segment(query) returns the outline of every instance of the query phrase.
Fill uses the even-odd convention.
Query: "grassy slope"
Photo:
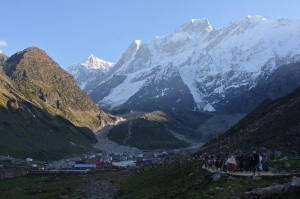
[[[96,142],[96,138],[94,136],[92,131],[86,128],[82,128],[76,127],[71,123],[63,118],[57,116],[53,116],[41,110],[33,110],[36,109],[27,104],[27,108],[32,111],[30,113],[25,110],[17,110],[14,112],[9,112],[3,108],[0,111],[0,150],[3,153],[7,153],[14,157],[21,158],[31,157],[35,159],[46,160],[51,160],[61,158],[69,154],[76,153],[83,153],[92,148],[90,144]],[[77,146],[73,144],[71,144],[76,142]],[[32,116],[36,114],[36,118]]]
[[[54,108],[44,103],[42,107],[36,106],[33,101],[27,101],[24,96],[17,91],[3,75],[0,75],[0,152],[2,155],[7,153],[14,157],[23,158],[30,157],[42,160],[51,160],[61,158],[72,153],[81,153],[85,152],[91,148],[91,143],[95,143],[97,141],[92,131],[87,128],[82,128],[74,126],[71,122],[60,116]],[[78,144],[77,146],[70,143],[72,142]]]
[[[121,189],[116,199],[128,199],[141,198],[145,199],[162,198],[179,199],[183,198],[187,199],[191,198],[195,199],[208,198],[230,198],[233,196],[240,196],[245,192],[257,188],[267,187],[274,183],[282,184],[287,182],[291,177],[273,178],[264,178],[259,181],[252,181],[251,178],[241,178],[237,177],[232,180],[228,180],[226,176],[222,176],[220,180],[213,182],[208,181],[205,177],[207,173],[201,169],[202,162],[196,162],[192,163],[188,163],[180,165],[171,165],[162,167],[138,174],[129,178],[121,184]],[[215,187],[224,188],[224,191],[216,191]],[[286,198],[297,198],[291,195]]]
[[[99,190],[104,195],[111,195],[115,192],[118,187],[120,182],[124,179],[125,175],[123,172],[98,172],[93,174],[81,175],[71,175],[67,176],[62,175],[52,176],[49,175],[45,176],[26,176],[17,178],[0,180],[0,199],[14,198],[17,199],[55,199],[59,198],[63,196],[69,196],[65,198],[89,198],[97,196],[97,198],[101,198],[95,191]],[[111,187],[106,187],[106,184],[114,185]]]
[[[163,127],[155,122],[151,122],[144,119],[140,118],[131,121],[125,122],[119,125],[114,127],[108,134],[108,138],[118,143],[119,144],[123,144],[127,145],[141,149],[168,149],[188,147],[188,144],[180,140],[175,137],[168,131]],[[131,135],[129,138],[129,129],[131,131]]]

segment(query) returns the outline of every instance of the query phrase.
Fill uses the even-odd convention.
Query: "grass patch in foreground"
[[[202,171],[200,162],[195,162],[179,165],[172,165],[164,166],[145,172],[130,177],[121,184],[121,188],[118,195],[114,198],[121,199],[133,199],[137,198],[150,199],[158,198],[171,199],[179,199],[183,198],[188,199],[217,198],[230,198],[234,196],[239,196],[248,191],[258,188],[270,187],[273,184],[286,184],[292,177],[264,177],[259,180],[253,180],[252,177],[236,177],[229,179],[229,175],[222,176],[218,181],[214,182],[208,181],[206,176],[210,174],[203,170]],[[292,197],[292,194],[287,196]]]
[[[21,199],[39,199],[56,198],[61,195],[67,195],[72,193],[73,191],[71,187],[75,185],[69,184],[67,188],[65,182],[60,177],[60,180],[52,177],[46,176],[48,177],[42,176],[27,176],[29,177],[24,177],[9,179],[5,179],[0,181],[0,187],[1,192],[0,197],[2,199],[10,198]]]

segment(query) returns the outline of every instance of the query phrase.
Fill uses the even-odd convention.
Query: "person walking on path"
[[[253,151],[253,173],[254,171],[253,175],[255,175],[256,170],[259,176],[260,175],[258,167],[258,165],[260,161],[259,155],[260,154],[256,153],[256,151]]]

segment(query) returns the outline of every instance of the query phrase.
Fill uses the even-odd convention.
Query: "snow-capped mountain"
[[[216,29],[212,27],[207,19],[193,19],[180,27],[170,34],[156,38],[148,44],[137,41],[133,42],[123,54],[118,62],[104,75],[98,79],[97,85],[89,93],[92,99],[97,103],[100,108],[109,110],[123,108],[128,108],[136,110],[150,110],[176,108],[192,110],[211,111],[220,109],[227,101],[265,81],[272,72],[281,65],[300,61],[300,19],[295,20],[285,19],[270,21],[260,16],[248,16],[241,20],[232,22],[228,26],[221,29]]]
[[[72,66],[70,66],[66,69],[69,73],[73,75],[79,85],[79,87],[83,90],[89,90],[87,89],[92,88],[95,86],[92,82],[97,81],[98,78],[104,78],[107,73],[113,65],[113,63],[106,61],[104,61],[91,54],[83,61]]]

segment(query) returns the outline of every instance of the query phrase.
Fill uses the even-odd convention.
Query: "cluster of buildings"
[[[117,167],[134,167],[141,164],[146,163],[155,163],[161,158],[168,155],[169,153],[165,151],[161,152],[157,152],[145,150],[138,153],[131,154],[127,153],[101,154],[103,153],[97,154],[88,154],[83,156],[80,160],[76,160],[74,161],[75,163],[73,167],[76,169],[83,169],[87,168],[91,169],[101,167],[112,167],[110,166]]]
[[[181,152],[179,150],[159,151],[154,151],[147,150],[136,153],[126,153],[128,152],[120,153],[114,153],[108,154],[104,153],[90,154],[84,154],[77,158],[67,159],[58,162],[46,163],[36,163],[30,158],[25,159],[31,166],[31,170],[39,171],[60,170],[76,170],[99,169],[104,169],[121,168],[134,167],[143,164],[148,164],[146,163],[154,164],[158,163],[162,158],[169,156],[169,154],[177,153]]]

